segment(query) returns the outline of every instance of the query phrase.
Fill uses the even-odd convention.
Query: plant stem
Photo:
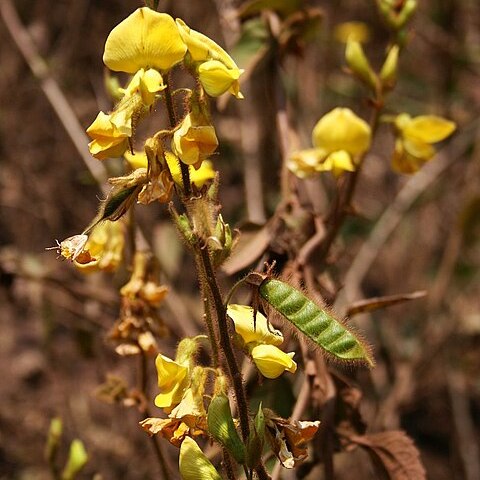
[[[243,439],[246,443],[250,431],[249,426],[248,405],[244,389],[242,376],[231,344],[227,321],[226,310],[223,302],[221,293],[207,249],[198,247],[199,261],[202,268],[202,273],[205,277],[205,282],[208,287],[213,302],[219,335],[220,347],[224,354],[228,368],[228,372],[233,384],[238,409],[240,424]]]

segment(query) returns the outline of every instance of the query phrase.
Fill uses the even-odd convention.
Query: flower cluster
[[[228,54],[212,40],[204,35],[191,29],[180,19],[175,20],[169,15],[145,7],[138,9],[113,29],[107,38],[103,59],[106,66],[112,71],[129,73],[133,75],[127,86],[118,92],[121,99],[111,113],[100,112],[87,131],[92,140],[89,145],[90,153],[98,159],[122,156],[129,147],[138,122],[153,106],[166,86],[164,78],[172,68],[183,62],[200,83],[207,95],[215,97],[229,91],[238,98],[242,98],[239,88],[239,78],[242,72]],[[175,131],[173,140],[174,150],[181,161],[198,168],[203,160],[214,152],[218,144],[214,128],[210,123],[207,116],[187,113],[180,127]]]
[[[284,337],[280,331],[272,329],[265,316],[258,312],[255,313],[252,307],[241,305],[229,304],[227,310],[228,316],[233,320],[236,333],[241,338],[245,350],[249,353],[258,369],[263,376],[271,379],[276,378],[281,375],[285,370],[295,374],[297,363],[293,360],[294,352],[289,353],[285,353],[277,347],[284,341]]]

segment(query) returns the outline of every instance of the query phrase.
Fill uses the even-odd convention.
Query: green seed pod
[[[209,406],[207,419],[208,425],[208,430],[212,437],[225,447],[228,451],[239,464],[245,463],[245,447],[236,430],[231,413],[229,404],[228,397],[224,395],[219,395],[213,398]]]
[[[336,319],[328,312],[317,305],[298,290],[279,280],[266,278],[259,287],[260,296],[294,325],[297,329],[329,354],[338,360],[365,363],[373,367],[374,361],[368,348],[347,326]]]

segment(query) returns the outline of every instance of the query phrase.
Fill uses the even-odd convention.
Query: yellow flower
[[[193,439],[189,437],[185,437],[180,448],[179,463],[179,468],[180,474],[183,480],[196,480],[200,479],[211,480],[223,480],[213,465],[208,459]]]
[[[213,125],[203,124],[190,112],[182,121],[179,129],[174,132],[172,145],[177,155],[184,164],[191,165],[200,166],[201,162],[209,156],[214,153],[218,145],[218,141]]]
[[[239,76],[243,73],[243,69],[231,69],[227,67],[219,61],[215,60],[210,60],[201,64],[198,69],[199,79],[207,94],[213,97],[217,97],[228,91],[236,97],[240,99],[244,98],[243,94],[239,91],[240,86],[239,81]]]
[[[159,13],[148,8],[144,7],[138,9],[113,29],[106,40],[103,61],[108,68],[114,71],[122,71],[128,73],[134,73],[143,68],[153,68],[164,71],[169,69],[182,60],[186,52],[187,48],[181,37],[173,18],[164,13]]]
[[[328,171],[332,171],[335,176],[339,175],[344,171],[354,171],[355,169],[351,156],[344,150],[337,151],[327,156],[325,150],[317,148],[314,148],[293,152],[287,164],[288,168],[299,178],[306,178],[318,172]]]
[[[238,98],[244,98],[239,89],[239,77],[243,73],[243,69],[239,69],[234,60],[230,57],[226,51],[210,38],[190,28],[180,19],[176,19],[180,34],[187,46],[191,59],[195,62],[199,63],[198,69],[199,79],[207,94],[211,96],[216,97],[228,91]]]
[[[336,108],[322,117],[315,126],[312,133],[312,141],[315,148],[294,152],[290,158],[287,165],[290,170],[300,178],[306,178],[317,172],[330,171],[337,177],[344,171],[354,171],[356,167],[355,162],[355,156],[363,154],[370,147],[371,139],[371,130],[368,124],[348,108]]]
[[[128,147],[128,134],[121,131],[112,121],[111,115],[108,115],[103,112],[99,112],[99,113],[94,121],[86,131],[92,140],[88,146],[91,154],[96,158],[101,160],[111,157],[121,157]]]
[[[227,315],[233,320],[236,333],[241,336],[245,344],[256,343],[254,344],[267,343],[273,345],[280,345],[283,341],[283,336],[281,332],[273,328],[268,322],[265,316],[259,312],[257,312],[255,325],[254,322],[254,309],[249,306],[230,304],[227,308]]]
[[[285,353],[276,346],[267,344],[255,345],[250,352],[255,364],[263,376],[272,379],[276,378],[281,375],[284,371],[288,371],[294,374],[298,365],[293,360],[294,352]]]
[[[335,108],[320,119],[315,126],[312,133],[312,140],[315,147],[325,150],[329,154],[341,150],[345,151],[351,156],[361,154],[369,149],[371,141],[371,130],[368,124],[348,108]]]
[[[199,168],[195,169],[193,166],[189,166],[190,178],[191,182],[195,184],[199,189],[208,181],[214,178],[216,173],[210,160],[204,160]],[[172,152],[165,152],[165,157],[174,181],[178,185],[182,185],[181,169],[180,168],[179,160]]]
[[[160,392],[155,399],[155,405],[160,408],[170,410],[180,403],[184,393],[190,383],[188,363],[184,364],[179,363],[163,355],[159,354],[156,359],[155,363],[158,377],[158,385]]]
[[[334,36],[336,40],[342,43],[346,43],[350,40],[356,41],[361,43],[365,43],[369,41],[371,36],[371,33],[368,25],[363,22],[357,21],[352,21],[348,22],[344,22],[337,25],[334,29]]]
[[[436,151],[432,144],[439,142],[447,138],[455,131],[456,127],[455,123],[438,116],[430,115],[418,116],[413,118],[409,115],[404,113],[397,116],[394,124],[398,135],[395,144],[395,148],[392,163],[394,170],[403,173],[413,173],[417,171],[428,161],[435,155]]]
[[[144,105],[148,107],[154,103],[157,93],[167,87],[163,84],[163,79],[161,75],[157,70],[151,69],[145,70],[142,68],[137,71],[125,89],[119,89],[120,93],[123,93],[125,97],[133,97],[136,93],[140,95]]]
[[[113,271],[117,269],[122,259],[123,250],[125,241],[124,238],[123,227],[120,222],[112,222],[107,220],[95,226],[89,236],[84,248],[92,257],[90,261],[86,262],[81,258],[77,258],[73,260],[75,266],[80,270],[86,273],[100,270],[107,271]]]
[[[216,173],[213,167],[212,161],[204,160],[199,169],[195,169],[193,166],[189,166],[190,178],[192,182],[199,188],[200,188],[208,181],[214,178]],[[181,169],[179,163],[180,160],[171,152],[165,152],[165,158],[174,182],[178,185],[182,185]],[[145,152],[138,152],[133,154],[128,151],[124,153],[124,157],[133,169],[144,168],[148,168],[148,161]]]

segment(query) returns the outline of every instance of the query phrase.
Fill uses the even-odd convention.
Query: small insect
[[[84,234],[80,234],[69,237],[61,242],[56,241],[57,245],[55,246],[46,248],[46,250],[56,250],[58,254],[66,259],[83,264],[88,263],[94,260],[89,251],[84,249],[89,237]]]
[[[368,347],[347,325],[338,320],[327,310],[319,306],[307,297],[300,291],[285,282],[271,278],[267,275],[254,272],[246,279],[250,284],[257,287],[260,297],[286,318],[298,331],[324,350],[328,354],[339,360],[350,362],[365,363],[373,367],[374,361]]]

